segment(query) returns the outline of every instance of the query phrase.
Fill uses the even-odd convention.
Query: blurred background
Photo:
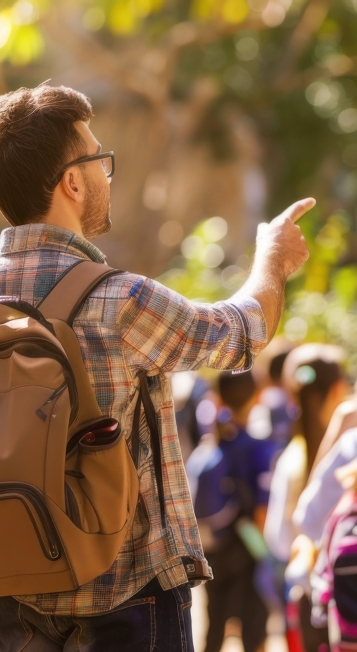
[[[91,97],[94,108],[93,130],[105,149],[116,151],[117,172],[112,183],[113,230],[98,243],[112,265],[154,277],[190,297],[206,300],[222,298],[241,286],[249,268],[257,223],[269,220],[298,197],[313,195],[318,206],[300,222],[310,245],[311,258],[300,273],[290,281],[280,332],[295,344],[307,340],[336,342],[345,346],[353,375],[357,370],[355,339],[357,323],[357,207],[357,0],[24,0],[0,2],[0,93],[22,86],[34,86],[50,78],[54,85],[70,85]]]
[[[109,265],[150,276],[191,298],[210,301],[225,298],[243,284],[250,267],[258,222],[268,221],[300,197],[315,196],[318,205],[300,221],[311,252],[309,262],[288,282],[285,309],[279,329],[285,352],[304,341],[340,344],[348,360],[350,379],[357,378],[357,0],[16,0],[0,0],[0,94],[22,86],[33,87],[50,78],[53,85],[69,85],[89,96],[94,108],[92,129],[105,150],[115,150],[116,172],[112,184],[112,230],[95,243],[106,253]],[[186,435],[194,415],[205,434],[211,429],[216,414],[207,379],[179,374],[173,380],[180,437],[185,460],[200,438],[191,441]],[[271,608],[266,651],[285,652],[287,621],[281,609]],[[195,591],[194,630],[197,652],[202,652],[207,625],[204,588]],[[240,649],[234,626],[226,631],[225,652]],[[277,425],[293,420],[286,410]],[[272,379],[273,391],[282,391],[277,381]],[[0,215],[0,229],[7,225]],[[269,429],[259,437],[271,437]]]

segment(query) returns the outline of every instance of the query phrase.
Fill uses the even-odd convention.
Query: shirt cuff
[[[246,339],[250,342],[251,352],[254,357],[264,348],[267,342],[267,331],[265,318],[260,305],[257,300],[249,296],[245,296],[235,302],[230,299],[227,303],[235,308],[239,313],[245,333]]]

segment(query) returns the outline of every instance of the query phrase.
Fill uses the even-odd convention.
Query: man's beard
[[[85,177],[86,193],[83,208],[83,212],[80,220],[83,234],[87,239],[95,237],[109,231],[111,227],[110,212],[110,200],[109,185],[101,187],[95,186]]]

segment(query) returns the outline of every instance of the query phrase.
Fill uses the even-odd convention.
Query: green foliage
[[[5,7],[0,12],[0,61],[8,60],[14,65],[25,65],[40,57],[44,50],[44,40],[38,22],[43,12],[47,9],[48,5],[47,0],[34,0],[31,2],[24,0],[18,0],[17,2],[5,3]]]
[[[355,336],[357,321],[356,301],[357,297],[357,265],[340,266],[339,262],[348,248],[350,217],[345,211],[336,212],[322,224],[316,208],[309,217],[302,220],[302,226],[310,251],[310,257],[301,272],[291,279],[287,286],[287,298],[286,307],[279,330],[294,342],[310,341],[333,342],[343,346],[347,353],[351,372],[357,374],[357,354]],[[315,229],[311,226],[315,223]]]
[[[164,284],[191,299],[206,302],[216,301],[229,296],[235,288],[239,288],[246,276],[246,271],[236,266],[222,267],[221,264],[224,259],[224,250],[219,243],[227,233],[227,223],[221,218],[213,217],[198,224],[191,234],[184,240],[181,246],[182,256],[173,260],[171,268],[158,279]]]
[[[145,27],[146,22],[157,16],[159,21],[166,16],[172,17],[168,24],[173,24],[179,17],[201,21],[213,21],[217,20],[229,23],[237,24],[246,19],[249,14],[249,8],[246,0],[193,0],[189,2],[169,2],[169,0],[77,0],[76,5],[81,10],[83,24],[86,30],[95,32],[105,28],[115,35],[123,37],[129,37],[136,34]],[[8,59],[15,65],[23,65],[39,57],[43,50],[43,44],[41,38],[41,32],[37,24],[44,12],[56,4],[56,0],[18,0],[1,3],[6,7],[0,12],[0,53],[2,60]],[[16,29],[20,26],[32,24],[32,30]]]
[[[194,19],[209,21],[213,19],[221,19],[221,20],[229,23],[238,24],[247,18],[249,14],[249,8],[246,0],[193,0],[190,11],[191,17]]]
[[[280,325],[278,333],[284,334],[286,338],[297,344],[304,341],[334,343],[342,346],[347,354],[350,374],[357,375],[357,350],[356,343],[357,321],[357,265],[339,267],[338,261],[346,250],[349,235],[350,217],[344,212],[336,212],[323,224],[316,208],[310,214],[302,219],[302,227],[310,252],[310,258],[301,270],[288,281],[286,292],[286,307]],[[158,279],[164,284],[192,299],[211,302],[227,298],[241,287],[246,279],[249,271],[250,261],[248,257],[241,257],[236,265],[225,266],[223,259],[220,263],[218,257],[211,259],[211,268],[206,264],[210,260],[204,254],[209,246],[215,244],[225,236],[222,230],[219,238],[210,236],[210,227],[217,218],[211,218],[200,223],[182,245],[182,257],[174,261],[174,266]],[[239,262],[244,266],[239,268]]]
[[[138,31],[142,28],[144,20],[160,11],[165,3],[165,0],[105,0],[107,1],[96,2],[93,6],[88,9],[86,15],[88,20],[88,12],[101,11],[103,16],[103,23],[113,34],[125,36],[130,36]]]

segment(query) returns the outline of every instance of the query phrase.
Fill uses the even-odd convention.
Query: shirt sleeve
[[[295,524],[300,531],[316,543],[320,542],[327,517],[337,504],[343,494],[344,490],[334,474],[336,470],[355,459],[357,455],[357,428],[353,428],[344,433],[317,466],[309,483],[300,496],[293,518]]]
[[[203,364],[218,369],[228,369],[247,370],[252,366],[255,356],[266,344],[266,326],[264,317],[258,302],[247,296],[233,302],[225,301],[209,304],[190,301],[155,281],[142,277],[133,277],[134,281],[131,287],[125,304],[119,315],[119,327],[122,340],[131,348],[131,354],[137,364],[144,364],[147,370],[160,368],[163,372],[196,369]]]

